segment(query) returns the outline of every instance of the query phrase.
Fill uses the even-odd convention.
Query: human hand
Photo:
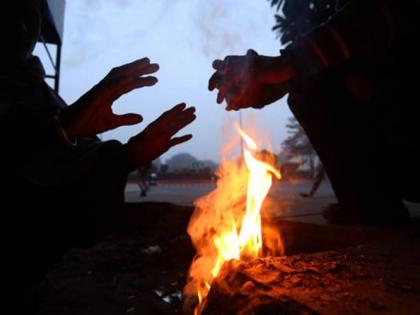
[[[250,107],[257,108],[261,108],[279,99],[287,93],[287,86],[284,84],[294,76],[294,71],[292,67],[285,62],[284,58],[280,57],[274,57],[260,56],[254,50],[249,50],[245,56],[228,56],[223,60],[214,60],[213,67],[216,71],[209,81],[209,90],[218,89],[217,103],[221,103],[226,99],[227,105],[226,110],[236,110]]]
[[[60,113],[60,120],[64,129],[69,137],[89,135],[95,135],[121,126],[138,124],[143,120],[140,115],[132,113],[121,115],[117,115],[113,113],[112,108],[113,103],[121,96],[136,89],[148,86],[152,86],[158,82],[157,78],[152,76],[144,76],[158,71],[160,65],[156,64],[151,64],[149,58],[144,58],[128,64],[112,69],[106,77],[72,105],[64,109]]]
[[[237,111],[241,109],[248,108],[252,108],[259,109],[276,101],[283,97],[288,91],[287,86],[281,86],[274,84],[260,84],[248,88],[243,91],[242,94],[230,93],[225,97],[227,105],[226,110],[230,111],[232,110]]]
[[[131,171],[142,165],[146,165],[167,151],[174,146],[192,139],[192,135],[186,135],[178,137],[173,137],[176,133],[188,125],[195,120],[195,108],[191,107],[187,108],[185,104],[182,103],[165,112],[157,119],[149,125],[139,134],[131,138],[125,146],[127,150],[128,168]]]

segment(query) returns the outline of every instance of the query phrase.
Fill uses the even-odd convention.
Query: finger
[[[221,60],[217,59],[213,61],[212,66],[215,70],[219,70],[221,69],[223,65],[223,61]]]
[[[225,88],[221,87],[219,91],[217,96],[217,100],[216,100],[218,104],[221,104],[224,100],[226,95],[226,91]]]
[[[216,71],[211,77],[209,80],[209,84],[208,87],[209,91],[212,91],[220,85],[222,81],[222,74],[221,76],[220,72]]]
[[[229,104],[234,103],[243,96],[244,93],[243,88],[242,86],[232,86],[227,91],[225,97],[227,103]]]
[[[190,124],[196,119],[196,115],[192,114],[184,117],[179,121],[176,129],[174,133],[174,134],[178,132],[180,130],[184,128]]]
[[[226,110],[230,111],[232,110],[236,110],[240,109],[239,105],[238,107],[239,99],[236,95],[231,95],[226,98],[227,106],[226,105]]]
[[[181,112],[185,109],[187,105],[185,103],[182,103],[178,104],[168,111],[166,112],[169,113],[176,113]]]
[[[160,68],[159,64],[155,63],[151,64],[149,64],[149,65],[141,69],[142,70],[138,72],[137,75],[142,75],[149,74],[157,72]]]
[[[231,108],[234,110],[237,110],[250,107],[250,103],[247,96],[242,95],[237,97],[236,97],[232,100],[231,104]]]
[[[196,108],[192,106],[187,108],[183,111],[184,116],[185,115],[191,115],[195,113],[196,109]]]
[[[143,117],[140,115],[132,113],[128,113],[130,114],[118,115],[114,115],[114,122],[116,126],[117,127],[121,126],[125,126],[134,125],[140,123],[142,120],[143,122]]]
[[[187,107],[189,108],[185,108],[182,112],[178,112],[174,118],[175,118],[174,121],[178,121],[184,119],[182,118],[188,117],[195,114],[196,108],[194,107]]]
[[[168,134],[173,135],[190,124],[196,119],[196,115],[194,115],[192,110],[187,114],[183,114],[185,115],[175,118],[177,119],[172,119],[172,121],[168,124],[166,129]]]
[[[177,137],[170,139],[169,143],[170,147],[172,147],[179,144],[183,143],[192,139],[193,137],[190,133],[189,135],[181,136],[182,137]]]
[[[132,72],[129,76],[125,77],[120,77],[120,80],[115,80],[115,84],[120,87],[123,91],[122,93],[126,93],[134,89],[140,88],[146,86],[150,86],[155,85],[158,81],[157,77],[152,76],[144,77],[139,76],[156,72],[159,68],[159,64],[150,64],[138,72]]]
[[[142,69],[143,69],[149,65],[150,65],[150,59],[146,57],[145,58],[139,59],[127,64],[125,64],[114,69],[121,74],[128,74],[132,72],[136,72],[141,70]]]
[[[233,110],[235,111],[246,108],[251,107],[251,105],[247,99],[248,98],[243,97],[239,98],[239,97],[235,98],[229,103],[227,110]]]
[[[171,123],[173,119],[174,116],[179,115],[179,113],[183,111],[186,107],[186,104],[184,103],[180,103],[169,110],[165,112],[157,118],[154,122],[155,123],[160,123],[163,121],[168,121],[168,123]]]
[[[229,111],[232,110],[234,110],[232,109],[236,106],[234,106],[234,102],[232,101],[228,101],[226,102],[227,104],[225,108],[225,109]]]
[[[155,85],[158,81],[159,80],[155,77],[153,76],[149,76],[147,77],[141,77],[137,78],[134,80],[135,88],[139,88],[147,86],[151,86]]]
[[[158,81],[159,80],[155,77],[151,76],[147,77],[138,77],[130,81],[122,82],[115,89],[113,95],[113,99],[114,101],[122,95],[130,92],[136,89],[143,88],[141,87],[151,86],[155,85]]]
[[[233,103],[229,104],[228,104],[225,109],[228,111],[233,111],[231,110],[237,111],[239,108]]]
[[[227,112],[228,111],[238,111],[244,108],[242,107],[241,107],[236,104],[233,104],[226,107]]]

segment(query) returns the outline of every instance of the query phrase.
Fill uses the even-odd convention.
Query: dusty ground
[[[281,296],[286,296],[293,307],[280,312],[277,306],[259,310],[257,314],[303,314],[302,310],[327,314],[416,314],[420,308],[420,245],[417,226],[408,230],[384,231],[380,229],[348,228],[315,225],[282,221],[277,224],[282,228],[289,256],[277,259],[277,263],[288,267],[280,270],[276,284]],[[188,268],[194,253],[185,231],[192,208],[164,203],[147,203],[142,205],[130,204],[128,212],[133,226],[122,235],[115,235],[90,249],[74,249],[47,275],[39,289],[42,315],[99,314],[103,315],[120,314],[177,314],[181,307],[181,294]],[[206,314],[234,314],[227,307],[223,312],[215,311]],[[216,301],[225,301],[219,296]],[[370,244],[360,246],[361,242]]]
[[[347,314],[418,314],[420,307],[420,240],[406,242],[391,241],[359,246],[337,251],[329,251],[306,255],[295,255],[288,257],[262,259],[238,265],[226,265],[210,295],[206,314]]]

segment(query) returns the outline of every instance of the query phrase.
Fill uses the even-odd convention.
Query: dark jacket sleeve
[[[303,76],[318,73],[323,70],[341,64],[350,59],[361,56],[374,56],[383,54],[400,38],[404,37],[414,26],[416,22],[407,23],[407,19],[412,19],[412,12],[418,13],[418,6],[414,0],[403,1],[395,0],[353,0],[340,9],[337,13],[317,28],[303,36],[285,50],[285,55],[289,57]]]
[[[3,217],[8,229],[4,229],[10,241],[10,247],[5,252],[5,257],[9,257],[12,263],[10,270],[19,275],[19,289],[23,290],[42,275],[65,251],[74,246],[89,246],[104,234],[115,228],[124,204],[124,190],[128,173],[126,166],[125,147],[117,141],[102,141],[95,136],[78,138],[76,147],[63,143],[57,133],[53,118],[58,109],[67,105],[43,83],[23,85],[10,84],[7,89],[7,82],[0,85],[0,142],[2,146],[0,157],[1,179],[1,194]],[[29,267],[24,263],[31,260]]]
[[[123,146],[118,141],[104,142],[94,136],[78,138],[78,142],[76,146],[69,145],[60,138],[54,119],[58,109],[68,106],[44,84],[39,84],[7,94],[3,94],[1,105],[2,110],[0,114],[2,140],[9,163],[15,167],[18,173],[27,180],[41,186],[51,186],[69,184],[88,176],[93,169],[106,164],[107,169],[115,174],[119,173],[123,177],[127,176]]]

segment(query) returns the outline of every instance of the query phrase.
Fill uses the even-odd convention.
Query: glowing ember
[[[191,219],[188,229],[189,234],[197,251],[197,255],[192,264],[189,271],[189,281],[184,290],[187,298],[193,296],[199,301],[195,311],[195,315],[201,314],[205,306],[206,299],[213,283],[224,263],[231,260],[243,260],[254,259],[262,255],[263,249],[263,237],[265,246],[270,253],[277,253],[281,254],[283,250],[280,236],[276,230],[262,227],[260,210],[272,184],[272,175],[280,179],[281,175],[278,169],[261,159],[257,158],[257,151],[258,147],[254,140],[238,127],[238,132],[247,145],[243,153],[244,161],[230,160],[223,161],[218,171],[217,189],[196,202],[196,209]]]

